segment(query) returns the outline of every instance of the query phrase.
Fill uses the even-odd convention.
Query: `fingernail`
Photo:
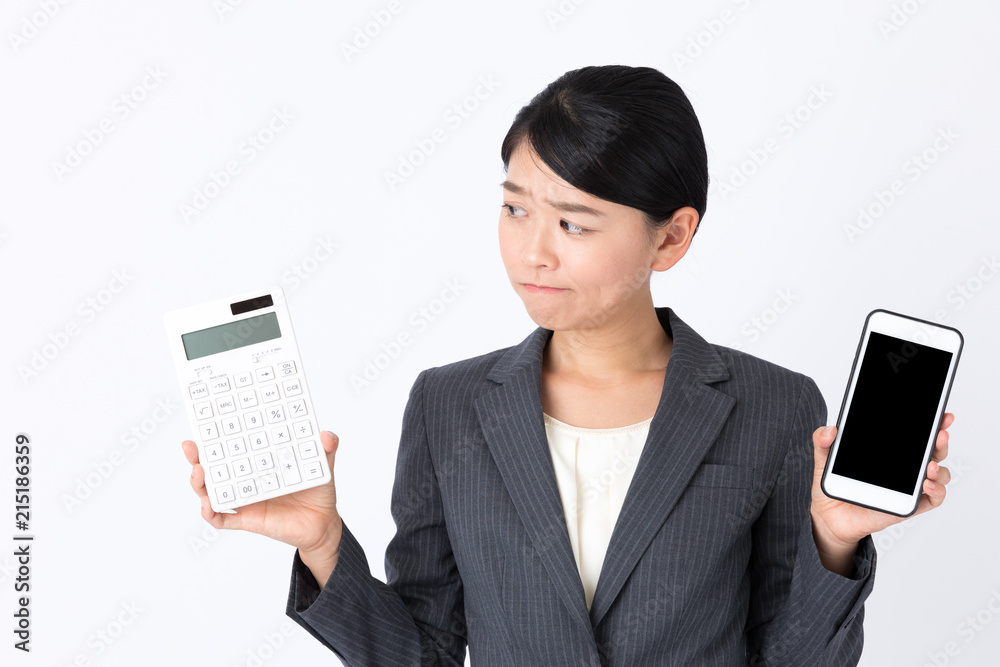
[[[935,491],[937,487],[937,486],[933,481],[927,480],[927,487],[929,491]]]
[[[835,427],[833,426],[827,426],[822,430],[822,435],[825,437],[830,436],[833,431]]]

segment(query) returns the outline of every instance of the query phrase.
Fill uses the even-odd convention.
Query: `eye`
[[[580,236],[588,231],[567,221],[561,221],[561,223],[569,228],[573,228],[580,231],[575,231],[569,230],[571,235]]]
[[[512,212],[515,210],[524,211],[524,209],[513,205],[507,204],[502,204],[501,207],[503,209],[503,213],[506,217],[511,218],[523,217],[523,215],[516,215]]]

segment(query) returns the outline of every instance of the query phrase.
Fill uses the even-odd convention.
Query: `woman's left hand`
[[[870,534],[905,520],[910,517],[902,517],[863,507],[831,498],[823,492],[820,483],[837,427],[828,427],[831,431],[825,435],[823,426],[813,433],[815,466],[811,507],[814,537],[821,554],[854,553],[859,540]],[[948,456],[948,429],[956,417],[951,413],[945,413],[928,468],[917,510],[912,516],[918,515],[940,506],[945,497],[947,484],[952,478],[948,468],[938,464]]]

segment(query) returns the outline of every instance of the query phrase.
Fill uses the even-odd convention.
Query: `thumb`
[[[339,437],[334,433],[330,431],[322,431],[320,437],[324,450],[326,454],[331,474],[333,474],[336,452],[339,447]]]
[[[825,468],[828,457],[830,448],[836,436],[836,426],[827,426],[816,429],[813,434],[815,469],[815,476],[821,476]]]

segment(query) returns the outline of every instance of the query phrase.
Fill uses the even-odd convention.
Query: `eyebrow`
[[[599,217],[603,217],[604,213],[586,205],[577,203],[547,200],[544,202],[562,211],[583,213]],[[526,189],[508,180],[506,180],[500,183],[503,189],[507,190],[517,195],[530,196]]]

